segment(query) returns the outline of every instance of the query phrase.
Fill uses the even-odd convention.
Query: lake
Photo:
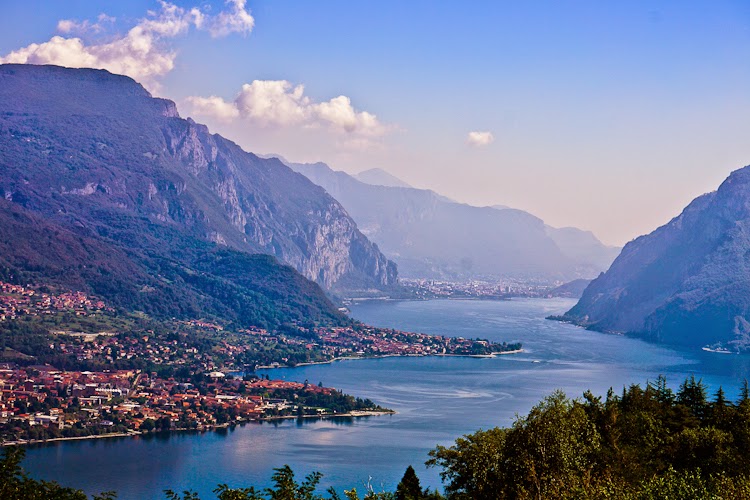
[[[116,489],[121,499],[164,498],[163,488],[198,490],[204,500],[214,497],[211,491],[220,481],[233,486],[267,486],[274,467],[290,464],[300,477],[316,469],[324,474],[322,484],[340,489],[355,487],[361,492],[368,480],[377,490],[394,488],[408,464],[414,466],[424,486],[440,487],[438,470],[423,467],[429,450],[438,444],[449,445],[456,437],[482,428],[511,425],[515,414],[523,414],[552,390],[560,389],[577,398],[587,388],[602,396],[610,386],[617,390],[632,383],[644,383],[664,373],[674,388],[690,373],[703,378],[713,392],[722,384],[729,397],[736,397],[743,378],[750,378],[750,356],[744,356],[669,349],[622,336],[602,334],[544,319],[547,315],[563,313],[576,302],[568,299],[527,299],[507,301],[368,301],[351,307],[353,317],[373,325],[437,334],[524,343],[524,352],[489,358],[444,357],[413,357],[342,361],[330,364],[262,371],[273,378],[324,383],[398,411],[396,415],[364,418],[251,424],[222,432],[77,441],[30,448],[24,465],[32,474],[93,493]]]

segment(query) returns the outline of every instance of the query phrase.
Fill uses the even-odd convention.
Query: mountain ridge
[[[0,160],[0,195],[50,217],[97,227],[85,214],[93,207],[129,211],[144,215],[157,223],[176,224],[192,235],[243,251],[272,254],[330,290],[386,288],[396,283],[397,268],[362,234],[340,204],[319,188],[275,159],[261,159],[190,119],[180,119],[174,102],[153,97],[134,80],[102,70],[71,69],[52,66],[0,65],[0,101],[2,108],[3,151]],[[20,163],[33,167],[22,170]]]
[[[430,190],[411,188],[367,185],[345,172],[335,171],[323,162],[309,164],[289,163],[290,167],[306,176],[339,200],[367,236],[378,244],[384,253],[399,264],[400,273],[406,277],[446,279],[496,278],[505,277],[567,281],[582,277],[591,278],[606,268],[615,256],[616,249],[609,249],[595,239],[595,244],[581,243],[576,247],[565,229],[549,228],[541,219],[526,212],[512,208],[476,207],[455,202]],[[581,235],[590,240],[591,234],[581,231]],[[580,248],[585,248],[593,255],[586,255]]]
[[[628,243],[607,272],[602,274],[587,287],[581,300],[562,318],[593,329],[635,334],[657,342],[694,346],[718,343],[739,350],[750,349],[750,228],[750,166],[732,172],[717,190],[697,197],[677,216],[661,227]]]
[[[368,184],[390,187],[395,187],[412,188],[412,186],[384,170],[380,168],[373,168],[358,173],[352,176],[361,182]]]

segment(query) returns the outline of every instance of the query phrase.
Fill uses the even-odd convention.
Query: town
[[[0,283],[0,299],[5,306],[5,328],[0,329],[3,349],[0,353],[0,360],[29,364],[49,363],[69,370],[142,369],[169,375],[214,371],[252,371],[259,367],[295,366],[300,364],[326,362],[341,358],[356,358],[386,356],[454,355],[487,356],[522,349],[519,343],[493,343],[486,340],[422,334],[368,326],[355,322],[345,326],[316,326],[286,325],[283,330],[271,331],[258,327],[234,328],[204,319],[154,322],[137,316],[117,313],[105,304],[80,292],[68,292],[57,295],[39,292],[33,287]],[[31,333],[12,336],[8,333],[12,328],[27,328]]]
[[[156,374],[133,370],[117,370],[101,372],[79,371],[62,371],[48,365],[22,367],[3,363],[0,367],[0,438],[4,445],[52,440],[84,438],[103,436],[127,436],[159,431],[186,430],[208,430],[244,422],[284,418],[344,416],[353,417],[392,413],[368,400],[358,399],[322,385],[265,379],[252,376],[236,377],[218,371],[192,377],[191,382],[159,378]]]
[[[104,436],[125,436],[162,431],[214,429],[245,422],[281,418],[359,416],[390,413],[373,402],[349,396],[319,383],[279,381],[254,375],[258,369],[370,357],[451,355],[488,356],[521,350],[521,344],[425,334],[369,326],[353,321],[341,326],[287,324],[274,332],[258,326],[239,328],[210,319],[158,320],[113,309],[103,302],[80,291],[57,291],[41,286],[0,283],[0,438],[4,444]]]
[[[431,279],[400,278],[399,282],[404,290],[405,296],[421,299],[452,298],[468,298],[501,300],[522,297],[547,297],[557,287],[563,284],[563,282],[550,283],[544,280],[522,279],[507,278],[503,279],[472,280],[458,281]]]

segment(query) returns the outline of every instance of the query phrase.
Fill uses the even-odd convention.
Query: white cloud
[[[285,80],[256,80],[249,84],[244,84],[233,102],[229,102],[214,96],[208,98],[194,97],[187,98],[192,113],[224,120],[235,118],[243,118],[262,126],[299,126],[309,128],[317,128],[324,127],[346,135],[356,135],[362,137],[379,137],[389,132],[393,128],[381,123],[375,115],[365,111],[357,111],[353,106],[349,97],[342,95],[323,102],[315,102],[304,94],[304,85],[295,85]]]
[[[479,147],[486,146],[494,142],[494,137],[492,133],[488,131],[470,131],[467,136],[467,143],[472,146]]]
[[[254,19],[250,13],[245,9],[246,0],[227,0],[225,4],[231,4],[231,11],[227,12],[225,11],[220,13],[207,24],[207,28],[212,37],[216,38],[226,36],[232,33],[239,33],[243,35],[249,34],[252,30],[254,26]]]
[[[298,85],[294,88],[290,82],[283,80],[256,80],[249,84],[244,84],[234,103],[241,115],[263,125],[279,125],[283,126],[309,123],[312,117],[312,110],[310,100],[304,94],[304,85]]]
[[[57,26],[57,30],[62,33],[69,33],[73,31],[77,31],[81,29],[86,25],[88,25],[88,21],[84,21],[82,24],[74,20],[67,19],[63,19],[58,22]]]
[[[230,0],[231,11],[223,11],[215,16],[208,16],[198,8],[185,9],[165,1],[160,2],[161,8],[158,12],[148,11],[147,16],[125,34],[103,43],[88,43],[78,37],[53,36],[49,41],[21,48],[0,58],[0,63],[51,64],[72,67],[88,67],[106,69],[112,72],[130,76],[149,86],[155,85],[155,79],[172,71],[177,53],[168,45],[167,40],[187,33],[191,27],[208,30],[213,37],[225,36],[232,33],[249,34],[255,21],[245,8],[245,0]],[[98,33],[104,30],[104,24],[111,24],[114,19],[101,13],[96,23],[66,19],[59,21],[57,28],[61,34],[80,33]]]
[[[202,97],[189,97],[186,99],[196,114],[212,117],[220,121],[227,122],[239,117],[239,111],[234,103],[225,102],[222,98],[215,96],[211,96],[206,98]]]
[[[86,33],[88,32],[97,34],[106,30],[108,25],[110,25],[116,21],[116,18],[107,15],[103,13],[97,17],[97,22],[92,23],[88,20],[79,21],[70,19],[64,19],[59,21],[57,25],[57,31],[64,34],[75,33]]]
[[[348,133],[353,133],[370,136],[379,136],[387,133],[387,127],[380,123],[375,115],[365,111],[358,112],[353,108],[350,98],[342,95],[325,102],[315,105],[314,109],[319,119],[327,122],[333,126],[342,130]]]

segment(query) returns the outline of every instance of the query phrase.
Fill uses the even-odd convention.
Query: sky
[[[189,116],[257,154],[277,154],[297,162],[325,161],[334,169],[354,173],[378,166],[416,187],[432,189],[457,201],[481,206],[500,204],[529,211],[555,227],[572,226],[591,230],[606,244],[620,245],[667,222],[696,196],[715,189],[731,171],[750,164],[750,1],[532,1],[526,2],[350,1],[224,0],[203,1],[3,0],[0,4],[0,62],[99,67],[134,77],[155,95],[175,100],[182,116]]]

